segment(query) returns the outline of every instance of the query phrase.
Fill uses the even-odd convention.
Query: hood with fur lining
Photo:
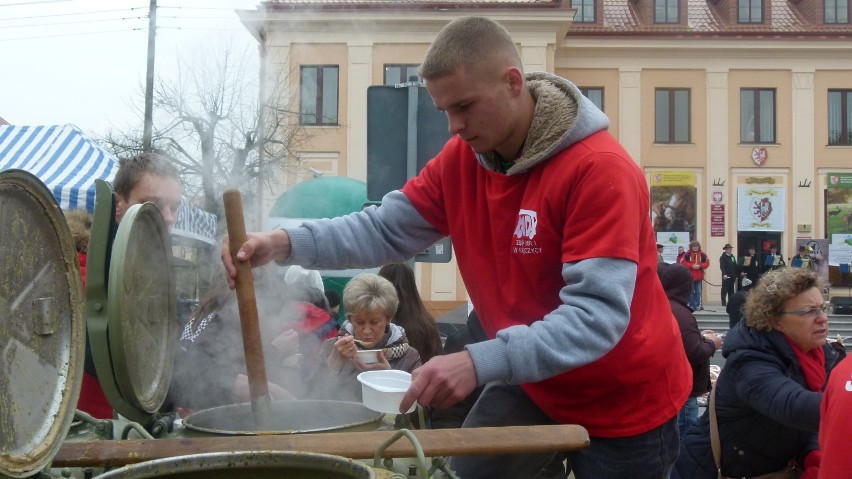
[[[533,72],[525,75],[527,87],[535,100],[535,113],[521,155],[506,172],[507,176],[524,172],[540,162],[545,161],[560,151],[594,133],[608,128],[609,122],[605,114],[586,98],[574,84],[560,77],[544,72]],[[480,163],[486,168],[493,171],[500,171],[493,154],[477,155]]]

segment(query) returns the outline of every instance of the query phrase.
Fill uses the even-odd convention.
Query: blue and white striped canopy
[[[87,137],[73,124],[49,126],[22,126],[6,125],[0,126],[0,171],[8,169],[22,169],[34,174],[48,187],[63,210],[83,208],[90,212],[94,210],[95,180],[100,179],[111,181],[118,167],[118,161],[110,154]]]

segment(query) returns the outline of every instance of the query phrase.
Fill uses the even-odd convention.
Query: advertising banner
[[[695,239],[697,216],[696,205],[697,190],[695,186],[695,176],[693,172],[683,171],[651,171],[650,176],[651,218],[655,233],[687,233],[689,240]]]
[[[828,237],[832,239],[832,245],[834,245],[834,235],[852,234],[852,173],[828,173],[826,211],[826,221]],[[832,257],[831,264],[837,264]]]
[[[690,241],[689,233],[685,232],[658,232],[656,235],[658,244],[662,244],[664,248],[662,255],[663,259],[666,263],[675,263],[679,252],[680,247],[684,251],[688,250],[688,245]]]

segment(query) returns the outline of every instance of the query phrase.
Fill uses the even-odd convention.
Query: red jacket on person
[[[692,275],[693,281],[702,281],[704,278],[704,271],[710,266],[709,258],[701,249],[697,252],[691,250],[686,252],[681,261],[682,264],[688,267]],[[701,268],[694,268],[694,265],[699,265]]]

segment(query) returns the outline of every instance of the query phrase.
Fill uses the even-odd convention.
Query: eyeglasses
[[[827,315],[833,313],[833,307],[830,303],[821,307],[804,310],[788,311],[781,311],[781,314],[785,314],[794,315],[800,317],[804,319],[811,320],[816,319],[819,313]]]

